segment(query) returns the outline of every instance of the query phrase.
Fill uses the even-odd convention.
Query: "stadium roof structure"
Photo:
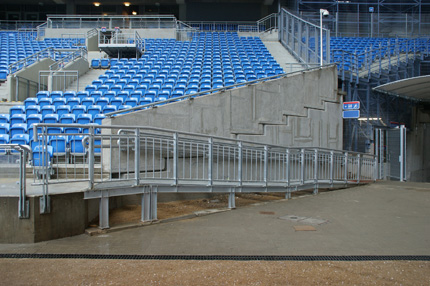
[[[422,76],[405,79],[392,82],[375,87],[373,90],[383,93],[392,95],[416,101],[425,102],[430,102],[430,75],[425,75],[427,76]]]

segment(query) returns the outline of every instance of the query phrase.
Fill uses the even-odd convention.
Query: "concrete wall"
[[[18,98],[16,96],[16,86],[17,82],[15,77],[12,75],[8,75],[7,83],[9,91],[9,96],[8,101],[14,101],[18,99],[18,101],[24,101],[28,97],[34,96],[37,92],[35,86],[35,82],[39,82],[39,70],[49,70],[49,66],[55,62],[51,59],[42,59],[40,62],[34,64],[15,73],[20,79],[19,84]],[[28,85],[25,80],[29,80],[33,82],[31,85],[30,90],[32,92],[27,92],[27,87]]]
[[[87,223],[87,203],[83,198],[83,193],[70,193],[72,194],[51,195],[51,213],[47,214],[40,214],[39,203],[39,197],[29,197],[30,207],[30,219],[18,219],[18,197],[0,197],[0,225],[3,229],[0,233],[0,243],[30,243],[54,239],[71,236],[84,233]]]
[[[287,146],[309,146],[342,149],[342,124],[340,99],[337,93],[337,72],[335,66],[311,71],[292,74],[287,77],[206,96],[170,104],[153,109],[145,110],[115,117],[104,121],[104,124],[136,126],[151,126],[188,132],[208,134],[217,136],[250,140],[257,142],[275,144]]]

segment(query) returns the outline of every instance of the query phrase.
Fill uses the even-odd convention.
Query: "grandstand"
[[[69,196],[83,209],[84,201],[96,199],[101,203],[96,207],[92,204],[87,211],[93,217],[98,211],[101,228],[109,228],[109,202],[120,196],[142,196],[142,221],[157,220],[157,193],[229,193],[229,207],[234,208],[234,192],[283,192],[288,198],[293,191],[311,188],[315,194],[322,187],[342,187],[389,177],[401,180],[415,176],[402,165],[391,164],[388,151],[381,152],[386,139],[388,144],[392,133],[405,135],[389,128],[396,116],[412,113],[411,109],[393,114],[372,88],[390,81],[418,75],[418,65],[428,55],[430,42],[429,38],[330,37],[330,31],[324,28],[324,37],[319,39],[319,27],[284,9],[256,21],[220,23],[182,22],[171,16],[148,16],[110,17],[66,15],[50,17],[35,30],[1,31],[0,72],[0,96],[5,101],[0,110],[0,143],[5,163],[20,162],[19,218],[27,218],[37,211],[28,204],[39,200],[38,215],[51,213],[54,198],[60,204],[60,196]],[[69,229],[44,236],[27,238],[32,241],[50,239],[82,232],[88,219],[81,214]],[[342,120],[342,101],[360,101],[361,119]],[[31,200],[26,193],[26,173],[32,178]],[[396,105],[405,101],[405,107],[418,108],[410,99],[396,99]],[[55,187],[76,185],[76,190],[55,192]],[[54,225],[64,217],[50,214]],[[274,44],[280,52],[272,54],[268,48]],[[284,62],[285,54],[295,62]],[[85,73],[88,83],[80,84]],[[322,44],[323,58],[318,55]],[[409,121],[405,124],[411,129],[413,123]]]

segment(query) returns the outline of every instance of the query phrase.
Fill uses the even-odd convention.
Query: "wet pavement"
[[[304,196],[288,200],[260,204],[195,218],[151,225],[93,236],[82,235],[50,241],[31,244],[0,244],[0,253],[30,253],[87,254],[182,255],[430,255],[430,183],[379,182],[374,184]]]

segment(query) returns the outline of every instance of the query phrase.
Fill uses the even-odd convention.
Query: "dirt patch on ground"
[[[195,212],[210,209],[223,209],[228,207],[228,195],[224,194],[216,195],[211,198],[180,201],[176,201],[160,203],[157,204],[157,211],[158,219],[160,220],[192,214]],[[111,227],[131,223],[138,223],[141,218],[141,205],[127,205],[110,211],[109,222]],[[258,203],[279,200],[285,198],[285,194],[277,193],[252,193],[246,194],[240,193],[236,195],[236,207],[242,207]],[[98,227],[98,217],[91,222],[90,227]],[[305,194],[303,191],[294,195],[301,195]]]
[[[322,285],[430,285],[430,262],[414,261],[380,261],[358,262],[294,262],[250,261],[246,262],[234,261],[197,261],[121,260],[56,259],[0,259],[0,285],[147,285]]]

